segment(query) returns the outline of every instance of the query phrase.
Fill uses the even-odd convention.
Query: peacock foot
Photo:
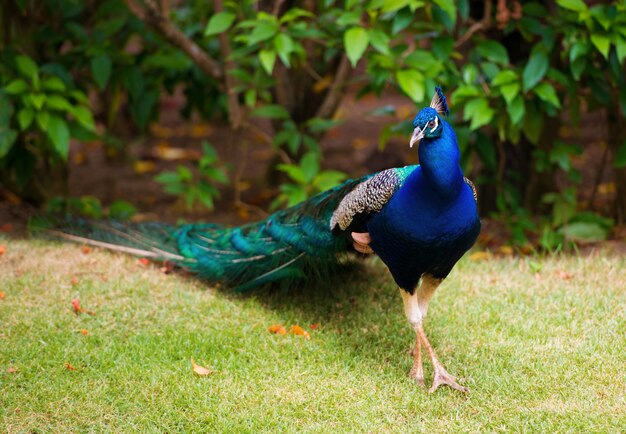
[[[464,392],[469,392],[468,388],[461,385],[456,382],[456,378],[448,373],[442,365],[436,367],[433,378],[433,382],[431,388],[429,389],[429,393],[433,393],[439,386],[443,385],[447,385],[452,388]]]
[[[421,387],[426,388],[425,379],[424,380],[423,370],[421,369],[417,369],[414,365],[409,372],[408,376],[415,381],[417,385]]]

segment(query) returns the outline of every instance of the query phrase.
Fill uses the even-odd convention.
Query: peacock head
[[[414,130],[410,142],[410,147],[426,138],[435,138],[440,137],[443,131],[443,123],[440,115],[446,115],[449,113],[446,99],[440,87],[437,86],[429,107],[425,107],[418,113],[413,122]]]

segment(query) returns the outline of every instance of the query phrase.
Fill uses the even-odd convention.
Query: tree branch
[[[221,53],[224,60],[224,70],[223,72],[226,88],[228,109],[229,113],[229,120],[232,128],[236,130],[240,128],[243,122],[243,115],[240,103],[239,102],[238,95],[235,89],[237,83],[235,77],[229,73],[237,67],[231,57],[232,50],[228,36],[226,32],[221,32],[219,35]],[[223,12],[224,9],[222,0],[214,0],[214,7],[215,13]]]
[[[488,29],[491,25],[492,0],[486,0],[484,3],[484,10],[483,17],[480,21],[475,23],[458,39],[454,45],[455,48],[458,48],[470,39],[472,35],[478,31]]]
[[[188,37],[170,21],[168,17],[164,15],[159,7],[154,0],[145,0],[145,8],[133,0],[124,0],[129,10],[138,18],[142,21],[158,30],[170,43],[184,51],[200,68],[204,73],[218,80],[222,79],[224,75],[220,64],[210,56],[192,40]]]
[[[339,104],[341,101],[343,94],[343,88],[351,72],[349,61],[346,55],[343,54],[334,79],[327,94],[317,112],[316,117],[324,119],[332,117]]]

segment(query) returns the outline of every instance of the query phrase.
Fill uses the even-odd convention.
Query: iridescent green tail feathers
[[[176,226],[159,223],[124,223],[113,221],[94,221],[71,217],[46,225],[48,233],[73,241],[102,247],[152,259],[169,261],[212,282],[219,282],[243,291],[277,281],[288,281],[306,278],[314,278],[328,274],[337,263],[337,254],[348,251],[352,244],[348,237],[331,233],[329,223],[332,214],[339,202],[360,180],[351,180],[335,188],[327,191],[291,208],[277,212],[262,221],[231,228],[213,224],[198,223]]]

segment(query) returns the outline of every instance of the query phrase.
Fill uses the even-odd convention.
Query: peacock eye
[[[427,127],[431,129],[435,127],[436,123],[435,124],[435,120],[430,120],[427,126]]]

